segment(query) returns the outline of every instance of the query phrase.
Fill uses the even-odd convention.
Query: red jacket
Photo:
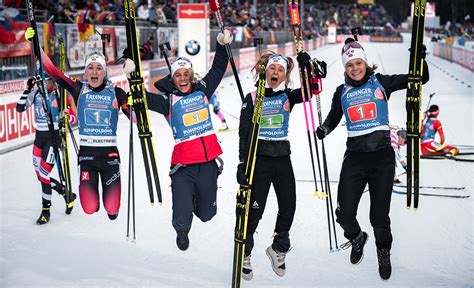
[[[210,161],[214,159],[223,153],[219,143],[218,143],[216,134],[212,134],[206,136],[200,137],[192,140],[179,143],[175,145],[172,155],[171,162],[172,165],[181,164],[191,164],[204,163]]]
[[[224,75],[228,64],[228,57],[224,46],[217,44],[216,48],[216,52],[211,69],[201,80],[192,85],[192,90],[188,93],[181,93],[173,84],[170,76],[161,79],[153,85],[163,94],[147,93],[147,98],[148,108],[163,115],[167,118],[172,114],[170,100],[171,95],[176,95],[184,97],[191,95],[194,91],[198,90],[202,91],[209,101]],[[181,142],[175,145],[172,156],[171,165],[179,164],[192,164],[203,163],[214,160],[217,157],[222,154],[222,150],[217,140],[217,136],[213,133],[210,135],[202,136],[192,140]]]

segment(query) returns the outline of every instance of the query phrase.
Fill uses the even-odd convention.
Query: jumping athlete
[[[437,118],[440,111],[438,105],[431,105],[425,113],[425,118],[422,127],[422,133],[421,150],[423,155],[447,155],[456,156],[459,152],[457,147],[445,144],[445,138],[444,133],[441,122]],[[439,134],[440,142],[438,143],[435,139],[437,133]]]
[[[79,173],[79,194],[82,207],[86,214],[92,214],[98,211],[100,207],[99,194],[99,176],[102,187],[102,194],[103,204],[110,220],[116,219],[119,213],[121,193],[120,160],[119,152],[117,148],[117,138],[116,134],[119,110],[120,108],[128,118],[130,115],[130,108],[127,102],[127,95],[124,90],[114,85],[107,77],[107,68],[104,55],[99,52],[93,52],[86,56],[85,62],[84,81],[69,78],[53,64],[49,58],[42,52],[42,59],[45,71],[62,87],[66,89],[71,95],[69,100],[76,105],[79,125],[79,153],[78,157]],[[30,27],[25,34],[25,38],[33,38],[34,30]]]
[[[210,117],[209,100],[218,86],[224,75],[228,62],[227,54],[224,45],[232,42],[232,37],[229,31],[225,29],[224,33],[218,33],[215,57],[211,68],[205,77],[197,81],[191,61],[183,57],[179,57],[172,63],[170,75],[157,81],[154,85],[162,94],[147,93],[147,101],[149,109],[163,115],[167,120],[172,130],[175,143],[171,159],[171,169],[170,173],[173,205],[172,224],[177,233],[176,243],[178,248],[183,251],[187,250],[189,246],[189,234],[194,214],[203,222],[210,221],[217,212],[217,178],[222,170],[222,162],[220,168],[216,162],[221,160],[217,157],[223,153],[213,129]],[[135,70],[134,62],[127,58],[124,67],[125,74]]]
[[[52,196],[52,189],[56,191],[66,199],[64,186],[50,175],[55,164],[56,158],[54,153],[52,136],[47,123],[47,107],[44,99],[39,90],[35,85],[36,81],[34,76],[27,80],[27,88],[18,101],[16,108],[17,112],[22,113],[32,106],[34,107],[36,122],[36,130],[32,157],[34,169],[42,187],[42,211],[36,223],[40,225],[48,223],[50,219],[50,211]],[[58,130],[59,115],[58,100],[55,83],[51,78],[47,78],[46,81],[47,92],[49,95],[52,118],[54,129],[54,136],[57,144],[61,143]],[[76,194],[73,193],[70,203],[66,201],[66,214],[70,214],[72,211]],[[75,117],[73,113],[69,111],[68,116],[70,123],[75,123]]]
[[[257,68],[263,64],[266,68],[265,76],[266,80],[266,86],[263,104],[256,160],[254,169],[247,228],[247,239],[245,247],[242,278],[250,281],[253,277],[253,270],[251,264],[251,252],[254,246],[254,234],[263,215],[270,187],[273,183],[278,203],[278,212],[274,232],[273,243],[266,249],[266,253],[270,260],[274,271],[280,277],[284,276],[286,271],[285,260],[286,255],[290,249],[290,242],[289,233],[293,220],[296,208],[296,191],[295,178],[290,157],[291,152],[288,137],[289,122],[290,114],[295,104],[302,103],[302,96],[300,88],[292,90],[287,87],[290,81],[291,74],[294,64],[292,59],[280,54],[269,51],[265,51],[252,70],[257,78],[258,74]],[[244,185],[246,181],[245,176],[245,166],[244,162],[248,152],[247,144],[249,140],[256,93],[248,93],[243,103],[241,110],[239,129],[239,157],[240,163],[237,168],[237,180],[239,184]],[[308,54],[306,59],[310,59]]]
[[[344,230],[344,236],[350,241],[340,247],[347,248],[352,246],[350,260],[352,264],[359,264],[363,257],[363,249],[369,235],[362,230],[356,218],[358,206],[366,185],[368,184],[370,197],[370,221],[373,228],[377,250],[380,277],[384,280],[388,280],[391,275],[390,251],[392,244],[392,237],[389,214],[395,168],[395,158],[394,151],[391,146],[388,109],[388,103],[391,93],[408,87],[408,74],[392,75],[386,75],[375,73],[376,65],[369,67],[363,45],[348,37],[342,50],[342,61],[345,71],[345,83],[336,88],[332,101],[331,109],[325,121],[317,130],[318,139],[322,139],[335,129],[344,114],[348,135],[347,146],[340,174],[337,199],[338,203],[336,211],[337,221]],[[428,65],[424,62],[422,83],[429,81]],[[421,52],[424,59],[426,47]]]

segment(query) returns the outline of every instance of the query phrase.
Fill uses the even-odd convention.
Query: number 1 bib
[[[80,143],[81,146],[92,146],[101,147],[116,146],[116,133],[118,118],[118,102],[115,96],[115,89],[110,80],[108,80],[106,86],[102,91],[98,92],[93,91],[86,83],[84,83],[78,102],[78,112]]]
[[[346,121],[346,125],[349,137],[354,137],[369,134],[378,130],[389,130],[388,107],[385,97],[385,90],[373,73],[367,82],[362,87],[353,87],[347,84],[344,85],[344,87],[341,98],[341,102]]]
[[[288,127],[290,112],[290,106],[288,98],[285,92],[282,94],[277,96],[271,97],[265,97],[263,103],[262,111],[262,115],[260,123],[260,128],[259,139],[271,141],[280,141],[288,139]]]
[[[171,112],[168,121],[173,131],[173,135],[176,143],[190,140],[213,133],[213,126],[210,117],[208,101],[206,97],[202,91],[196,91],[184,97],[182,96],[173,95],[170,97],[171,105]]]

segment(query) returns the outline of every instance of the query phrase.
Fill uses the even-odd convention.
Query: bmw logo
[[[189,40],[185,45],[185,49],[188,54],[192,56],[193,56],[197,55],[200,51],[200,45],[197,41],[193,40]]]

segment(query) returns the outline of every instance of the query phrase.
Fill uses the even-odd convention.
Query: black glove
[[[306,68],[311,67],[310,63],[311,59],[310,55],[308,53],[304,52],[299,52],[297,56],[297,60],[300,67],[304,67]],[[311,72],[311,70],[307,71],[310,72]]]
[[[322,140],[323,139],[330,133],[328,132],[330,132],[328,127],[323,125],[324,126],[319,126],[316,131],[317,137],[317,138]]]
[[[236,177],[237,175],[237,181],[240,185],[244,185],[246,184],[245,169],[245,163],[239,163],[237,167],[237,172]]]
[[[423,59],[425,59],[427,54],[426,51],[427,49],[425,45],[423,44],[420,51],[420,57]]]
[[[33,88],[36,82],[36,78],[34,77],[30,77],[27,81],[27,89],[30,90]]]

